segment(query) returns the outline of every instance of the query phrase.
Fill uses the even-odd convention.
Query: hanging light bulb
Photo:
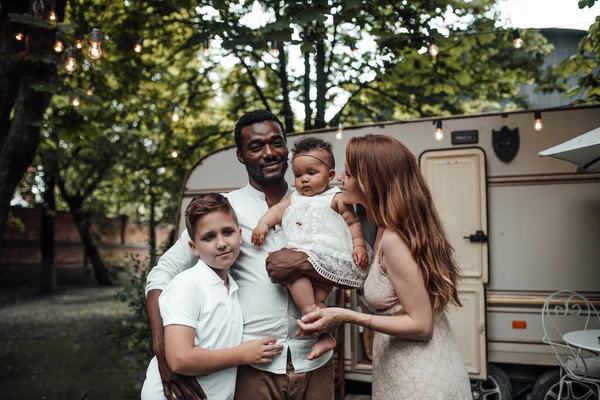
[[[436,43],[434,36],[430,35],[428,41],[429,39],[429,52],[432,57],[436,57],[439,53],[439,49]]]
[[[51,6],[48,14],[48,18],[51,23],[56,23],[57,21],[57,15],[55,11],[53,6]]]
[[[179,155],[179,149],[176,147],[174,147],[171,153],[171,157],[173,158],[177,158]]]
[[[536,131],[540,131],[544,128],[543,124],[540,111],[535,111],[534,113],[534,117],[535,121],[534,124],[534,128]]]
[[[54,51],[58,53],[60,53],[64,51],[64,45],[62,40],[62,36],[60,32],[56,32],[55,36]]]
[[[441,141],[443,139],[444,135],[442,128],[442,121],[440,120],[438,120],[435,122],[436,126],[435,134],[435,138],[437,141]]]
[[[278,57],[279,55],[279,45],[277,40],[276,40],[272,42],[272,49],[274,57]]]
[[[342,139],[343,135],[343,129],[344,131],[343,123],[340,121],[338,124],[338,128],[337,130],[336,137],[338,140]]]
[[[95,88],[96,87],[92,86],[86,91],[86,93],[88,96],[92,96],[94,94]]]
[[[84,33],[80,33],[77,38],[75,45],[76,49],[81,50],[83,46]]]
[[[357,53],[357,49],[358,50],[355,42],[350,42],[350,46],[352,53]]]
[[[208,52],[209,48],[209,41],[210,40],[207,39],[203,40],[203,52],[206,53]]]
[[[32,6],[32,12],[35,17],[42,18],[44,14],[44,4],[43,0],[34,0]]]
[[[173,122],[177,122],[180,120],[179,109],[178,105],[176,105],[175,104],[174,109],[171,115],[171,119]]]
[[[522,47],[523,45],[523,40],[522,40],[518,31],[519,30],[513,30],[512,34],[513,40],[513,46],[518,49]]]
[[[22,32],[18,32],[15,36],[15,39],[18,41],[22,41],[24,37],[24,34]]]
[[[101,44],[101,31],[95,27],[91,32],[89,37],[90,39],[90,46],[88,50],[88,55],[91,59],[95,60],[99,59],[102,55]]]
[[[75,107],[78,107],[80,105],[80,101],[79,97],[75,96],[77,97],[74,97],[71,101],[71,105]]]
[[[134,51],[137,53],[141,53],[141,52],[143,48],[143,39],[141,36],[136,43],[134,47]]]
[[[75,57],[77,52],[77,50],[73,47],[71,47],[68,52],[67,60],[66,60],[65,64],[65,68],[69,73],[74,72],[77,66]]]

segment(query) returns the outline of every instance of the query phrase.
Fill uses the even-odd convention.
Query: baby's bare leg
[[[315,300],[315,296],[316,292],[309,278],[305,277],[301,277],[287,285],[288,288],[296,304],[300,309],[303,316],[317,309],[317,304]],[[321,292],[318,297],[322,297]],[[328,296],[326,292],[324,296]]]
[[[315,359],[321,356],[326,353],[326,352],[335,348],[337,344],[337,342],[333,336],[329,333],[323,333],[318,336],[318,340],[312,347],[307,358],[310,360]],[[327,286],[327,287],[316,284],[313,282],[314,286],[313,287],[315,297],[316,305],[320,308],[326,308],[325,301],[327,296],[330,292],[332,290],[332,286]]]

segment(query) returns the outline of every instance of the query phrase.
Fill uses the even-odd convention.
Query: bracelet
[[[355,245],[353,246],[354,248],[358,247],[362,247],[365,248],[365,246],[360,244],[359,245]]]
[[[372,314],[370,320],[369,319],[368,329],[371,330],[371,322],[373,318],[374,314]]]

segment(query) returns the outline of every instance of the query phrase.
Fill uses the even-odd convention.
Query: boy
[[[229,274],[229,269],[239,255],[241,242],[241,232],[235,212],[225,197],[219,194],[210,193],[194,198],[186,210],[186,227],[191,239],[188,244],[193,253],[200,259],[195,266],[177,275],[166,288],[159,298],[159,304],[165,330],[165,351],[168,364],[173,371],[180,374],[194,376],[210,400],[220,399],[233,400],[238,364],[269,364],[275,356],[280,354],[283,346],[274,344],[276,338],[264,338],[241,343],[243,322],[237,294],[238,286]],[[171,393],[164,393],[157,361],[155,356],[150,363],[142,390],[142,400],[173,398]]]

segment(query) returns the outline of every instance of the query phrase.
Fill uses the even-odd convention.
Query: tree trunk
[[[323,39],[318,39],[317,42],[316,67],[317,77],[316,86],[317,90],[316,107],[316,113],[314,127],[317,128],[322,128],[326,127],[325,117],[327,82],[326,73],[325,68],[326,68],[325,45]]]
[[[291,106],[290,99],[287,72],[285,51],[285,47],[282,42],[281,47],[278,55],[280,66],[279,73],[282,90],[283,99],[283,103],[284,121],[286,132],[289,133],[295,132],[293,123],[294,121],[293,111]]]
[[[155,228],[156,229],[155,213],[156,201],[156,196],[150,189],[150,209],[149,232],[149,244],[150,258],[149,267],[151,268],[155,266],[157,257]]]
[[[41,271],[40,293],[43,294],[55,293],[57,288],[56,270],[55,263],[55,251],[54,228],[56,205],[55,193],[56,179],[56,169],[48,163],[44,166],[45,177],[44,182],[45,186],[44,199],[41,212],[41,235],[40,235],[42,262]]]
[[[94,244],[90,228],[91,222],[91,216],[80,207],[70,205],[72,201],[69,201],[71,215],[73,216],[75,222],[84,248],[85,254],[89,260],[92,266],[96,280],[99,285],[112,285],[109,273],[104,263],[101,258],[96,245]]]
[[[310,74],[311,70],[310,65],[310,53],[305,51],[304,56],[304,77],[303,81],[304,91],[304,107],[305,111],[304,130],[308,130],[312,129],[312,112],[310,94]]]
[[[11,201],[18,184],[35,155],[39,141],[39,127],[33,124],[41,119],[51,97],[46,93],[34,91],[30,86],[34,83],[49,83],[56,74],[56,65],[41,63],[16,63],[11,56],[23,51],[33,54],[41,54],[51,52],[54,31],[48,29],[30,28],[23,44],[13,39],[17,28],[8,18],[8,13],[27,13],[31,2],[1,0],[0,5],[0,172],[0,256],[2,252],[2,243]],[[55,9],[61,21],[64,16],[65,0],[56,0]]]

